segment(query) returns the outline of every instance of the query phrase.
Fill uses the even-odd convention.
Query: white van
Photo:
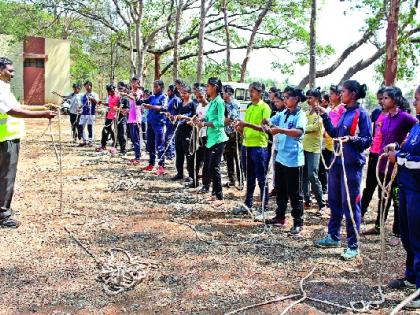
[[[226,82],[225,82],[222,82],[223,86],[228,85],[232,86],[234,90],[234,98],[239,102],[241,111],[240,115],[240,119],[243,120],[244,118],[247,107],[251,101],[250,99],[249,84],[249,83]]]

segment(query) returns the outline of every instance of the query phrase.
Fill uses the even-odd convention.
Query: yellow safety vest
[[[25,134],[25,126],[24,119],[20,118],[13,117],[9,115],[0,113],[0,142],[4,142],[8,140],[14,140],[23,138]]]

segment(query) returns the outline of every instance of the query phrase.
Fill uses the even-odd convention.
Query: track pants
[[[156,124],[148,123],[147,128],[147,140],[146,149],[149,154],[149,165],[155,165],[156,159],[156,153],[158,160],[158,166],[165,166],[165,157],[163,156],[165,148],[165,141],[164,124]]]
[[[361,214],[360,201],[360,191],[362,175],[363,165],[345,165],[347,177],[347,182],[345,182],[342,169],[341,160],[339,157],[330,170],[328,180],[328,196],[329,206],[331,210],[331,215],[328,226],[328,232],[334,240],[340,240],[341,232],[341,223],[344,215],[346,219],[346,227],[348,247],[354,249],[358,248],[357,238],[351,217],[351,211],[348,205],[348,197],[346,191],[345,184],[347,184],[349,189],[349,197],[352,209],[354,213],[354,218],[356,225],[357,232],[360,233]]]
[[[8,140],[0,143],[0,220],[6,219],[12,215],[11,206],[12,199],[14,192],[14,187],[16,175],[19,156],[20,146],[20,140],[19,139],[15,140]]]

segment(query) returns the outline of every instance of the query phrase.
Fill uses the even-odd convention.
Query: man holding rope
[[[21,106],[11,91],[10,83],[14,75],[13,62],[9,59],[4,57],[0,57],[0,227],[9,228],[19,228],[20,222],[11,218],[13,211],[11,207],[19,155],[20,139],[25,135],[25,127],[23,118],[46,118],[51,119],[55,117],[55,112],[49,110],[43,106]]]

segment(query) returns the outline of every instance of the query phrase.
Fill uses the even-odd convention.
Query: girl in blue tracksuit
[[[400,289],[413,287],[420,288],[420,126],[418,121],[411,129],[408,137],[399,151],[397,144],[391,145],[385,148],[391,151],[388,154],[390,161],[398,164],[398,172],[397,179],[399,190],[400,222],[400,230],[402,243],[407,254],[406,263],[405,278],[392,280],[389,284],[389,288]],[[420,115],[420,85],[415,92],[415,105],[417,115]],[[420,299],[418,298],[405,306],[410,309],[420,309]],[[395,146],[397,151],[392,150]]]
[[[361,220],[360,195],[360,191],[363,167],[365,163],[365,156],[363,151],[369,147],[372,141],[371,128],[371,124],[369,115],[360,105],[357,101],[366,96],[366,85],[362,85],[358,82],[353,80],[349,80],[344,83],[341,97],[346,109],[335,128],[324,108],[318,106],[317,109],[321,115],[325,129],[332,138],[339,138],[343,139],[343,157],[338,156],[329,173],[328,184],[328,200],[331,211],[331,215],[328,227],[328,235],[324,238],[315,242],[316,246],[321,247],[340,247],[340,232],[343,215],[346,217],[347,247],[340,257],[346,260],[351,260],[359,255],[358,242],[351,216],[353,212],[357,231],[359,234]],[[347,176],[347,182],[345,182],[342,168],[343,158]],[[350,196],[351,210],[348,205],[348,198],[345,185],[348,185]]]

